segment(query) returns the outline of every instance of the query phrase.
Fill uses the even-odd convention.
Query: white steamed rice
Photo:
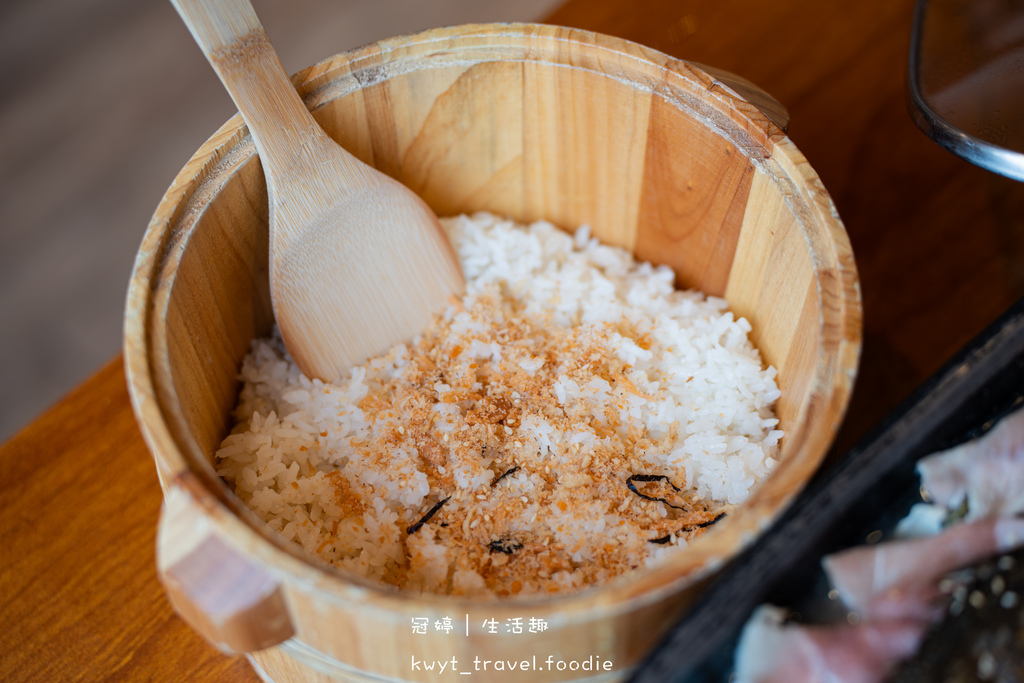
[[[452,303],[425,335],[353,370],[345,380],[332,386],[303,376],[276,337],[256,341],[242,368],[238,425],[216,454],[218,472],[234,486],[235,492],[277,532],[329,563],[363,577],[411,590],[461,594],[506,595],[571,590],[596,583],[677,552],[732,506],[743,503],[776,462],[780,437],[772,406],[780,394],[772,367],[765,368],[749,339],[750,323],[729,313],[724,300],[674,288],[672,270],[634,261],[628,251],[599,244],[584,226],[571,236],[542,221],[523,227],[487,214],[443,219],[468,280],[465,299]],[[630,491],[625,480],[633,474],[659,480],[632,482],[647,499]],[[443,499],[430,521],[409,530]]]

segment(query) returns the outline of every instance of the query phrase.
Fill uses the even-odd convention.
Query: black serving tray
[[[815,478],[766,534],[720,572],[682,620],[632,676],[632,683],[727,683],[733,671],[733,654],[743,626],[754,608],[766,602],[792,609],[804,622],[829,621],[844,614],[838,602],[827,599],[828,585],[819,564],[823,555],[887,536],[914,503],[921,501],[915,465],[920,458],[982,434],[999,419],[1024,402],[1024,298],[963,349],[865,437],[838,464]]]

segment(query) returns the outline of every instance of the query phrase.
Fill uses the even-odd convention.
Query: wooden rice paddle
[[[295,90],[248,0],[171,0],[229,92],[251,132],[266,176],[270,210],[270,280],[274,313],[289,352],[306,375],[328,381],[337,380],[344,369],[419,333],[450,295],[460,292],[465,284],[455,255],[434,213],[417,195],[391,178],[359,161],[330,138],[317,124]]]

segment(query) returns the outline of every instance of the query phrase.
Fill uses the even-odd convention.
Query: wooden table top
[[[834,453],[842,453],[958,349],[1024,294],[1024,186],[974,167],[941,150],[916,129],[906,111],[904,86],[913,2],[901,1],[776,0],[754,4],[745,0],[569,0],[546,21],[618,35],[680,57],[735,72],[760,85],[787,106],[791,115],[790,135],[829,189],[850,236],[859,269],[864,305],[864,350],[856,390]],[[173,614],[156,579],[154,565],[155,532],[161,496],[153,464],[136,428],[118,358],[0,448],[0,548],[0,622],[6,625],[0,649],[0,679],[27,681],[83,680],[258,681],[244,659],[224,657],[208,646]]]

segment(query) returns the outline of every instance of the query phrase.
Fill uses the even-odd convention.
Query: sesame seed
[[[999,605],[1005,609],[1012,609],[1017,606],[1019,599],[1018,594],[1013,591],[1006,591],[1001,595]]]
[[[970,593],[968,600],[972,607],[976,609],[980,609],[985,606],[986,600],[985,596],[980,590],[975,590]]]
[[[1002,576],[996,575],[992,580],[990,585],[992,594],[995,596],[1000,596],[1005,590],[1006,585],[1005,580]]]

